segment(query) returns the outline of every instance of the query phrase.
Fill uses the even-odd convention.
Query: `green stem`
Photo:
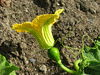
[[[70,33],[66,34],[64,38],[62,40],[62,46],[66,48],[67,48],[72,51],[73,54],[77,56],[72,50],[72,49],[76,50],[80,50],[78,48],[74,48],[67,46],[66,47],[63,43],[66,37],[74,31],[75,27],[74,27],[72,31]],[[79,53],[78,52],[78,54],[79,54]]]
[[[75,71],[71,70],[64,66],[61,62],[61,60],[60,60],[57,62],[62,69],[71,74],[73,74],[77,75],[78,74],[77,71]]]
[[[75,61],[74,66],[77,71],[79,71],[79,66],[77,65],[83,61],[81,59],[77,59],[79,60]]]
[[[83,56],[84,48],[84,37],[86,36],[93,42],[95,46],[97,46],[95,42],[87,35],[83,35],[82,40],[82,49],[80,49],[81,53],[82,58],[81,56],[82,59],[84,55]]]
[[[96,46],[96,43],[87,35],[83,35],[82,40],[82,48],[84,51],[84,41],[83,41],[85,36],[87,36]]]

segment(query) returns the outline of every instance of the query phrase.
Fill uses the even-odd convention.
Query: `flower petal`
[[[14,30],[14,29],[18,32],[22,32],[23,31],[28,32],[32,34],[33,34],[33,35],[36,39],[41,47],[41,48],[46,49],[48,49],[54,46],[54,40],[51,29],[52,25],[56,22],[57,18],[58,20],[59,18],[60,13],[65,9],[62,9],[58,10],[54,13],[56,14],[46,14],[38,16],[31,22],[25,22],[21,24],[17,24],[13,25],[12,29]]]
[[[25,22],[21,24],[17,24],[17,22],[14,26],[13,24],[12,30],[16,30],[18,32],[23,32],[21,31],[29,32],[29,29],[33,30],[33,27],[31,22]]]
[[[59,19],[59,17],[60,13],[65,9],[62,9],[58,10],[54,13],[56,14],[46,14],[38,16],[33,20],[33,24],[36,26],[40,26],[38,27],[42,26],[47,25],[52,25],[57,21],[55,20]]]

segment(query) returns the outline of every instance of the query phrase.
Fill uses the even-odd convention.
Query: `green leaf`
[[[16,75],[15,71],[13,71],[8,75]]]
[[[87,49],[88,47],[84,49],[85,53],[84,51],[84,56],[85,56],[89,59],[91,60],[89,61],[96,61],[100,62],[100,50],[99,50],[95,47],[94,47],[87,51]]]
[[[100,71],[100,50],[97,49],[93,47],[94,48],[91,48],[88,52],[84,52],[84,56],[85,56],[87,60],[88,58],[87,62],[88,60],[89,66],[88,67],[97,71]]]
[[[100,75],[100,71],[96,71],[87,67],[86,69],[85,67],[85,73],[91,75]]]
[[[100,75],[100,34],[96,42],[96,45],[93,47],[88,47],[88,46],[84,48],[83,58],[87,59],[86,62],[87,64],[88,62],[88,66],[86,66],[85,71],[85,73],[89,72],[90,75]],[[85,66],[85,65],[84,64],[84,66]]]
[[[0,75],[16,75],[14,71],[15,70],[19,70],[19,68],[8,62],[5,57],[0,54]]]

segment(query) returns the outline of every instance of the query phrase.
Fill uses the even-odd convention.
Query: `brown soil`
[[[9,62],[20,68],[20,70],[16,71],[16,74],[19,75],[71,75],[69,74],[59,67],[55,62],[51,61],[47,55],[47,50],[36,54],[36,52],[44,50],[42,49],[41,49],[38,43],[34,37],[31,34],[22,32],[20,33],[15,32],[17,31],[11,30],[11,27],[16,23],[21,23],[27,21],[31,22],[35,17],[44,14],[51,14],[55,12],[57,10],[61,8],[64,8],[64,10],[61,14],[58,22],[53,25],[52,29],[53,35],[56,41],[58,38],[58,42],[54,45],[59,49],[61,55],[61,59],[64,65],[71,69],[74,69],[73,64],[77,59],[77,58],[72,57],[75,55],[68,49],[63,47],[62,44],[62,40],[66,34],[67,34],[72,31],[74,27],[76,27],[72,34],[68,35],[64,41],[64,45],[72,47],[75,47],[80,49],[82,46],[82,36],[85,35],[89,35],[93,40],[97,39],[97,38],[100,33],[100,0],[12,0],[10,7],[7,8],[5,7],[0,6],[0,54],[4,55]],[[87,38],[85,38],[84,41],[85,45],[92,46],[93,43]],[[45,65],[47,70],[46,73],[41,70],[40,67],[42,66]],[[36,59],[36,62],[32,63],[30,60],[31,58],[34,59]],[[73,52],[77,54],[78,52],[79,51],[73,50]]]

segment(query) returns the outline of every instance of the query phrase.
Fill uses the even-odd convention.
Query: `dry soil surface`
[[[28,21],[30,22],[37,16],[44,14],[52,14],[57,10],[63,8],[64,10],[61,14],[59,19],[58,22],[53,25],[52,30],[54,38],[56,41],[58,39],[57,43],[55,45],[59,50],[60,51],[62,63],[69,68],[74,70],[73,63],[79,58],[74,58],[74,54],[68,49],[63,47],[62,44],[62,40],[66,34],[70,33],[73,29],[75,27],[76,27],[74,31],[69,35],[65,38],[64,43],[65,46],[75,47],[80,49],[82,46],[82,36],[84,35],[88,35],[95,41],[100,33],[100,0],[12,0],[10,6],[11,7],[6,7],[0,6],[0,54],[4,55],[9,62],[14,64],[15,66],[19,67],[20,70],[16,71],[16,74],[19,75],[71,75],[61,69],[54,61],[50,60],[47,54],[47,50],[45,51],[43,51],[42,50],[36,40],[31,34],[23,32],[19,33],[13,30],[11,30],[12,26],[16,23],[20,23]],[[84,40],[85,45],[92,46],[93,43],[86,37]],[[77,50],[73,50],[73,52],[77,54],[78,52]],[[37,60],[33,63],[30,60],[31,59]],[[39,53],[37,54],[35,53],[39,51],[42,51]]]

